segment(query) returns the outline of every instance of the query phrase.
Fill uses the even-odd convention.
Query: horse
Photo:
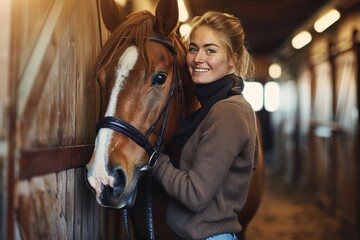
[[[129,209],[131,232],[129,232],[127,218],[124,218],[126,229],[126,235],[135,239],[146,239],[146,218],[142,206],[147,204],[142,200],[141,183],[144,175],[148,176],[160,150],[166,149],[171,156],[176,156],[180,149],[171,146],[171,140],[177,132],[179,123],[182,117],[196,110],[200,106],[192,92],[193,84],[185,63],[186,49],[181,39],[176,33],[178,22],[178,11],[177,0],[160,0],[156,6],[155,15],[147,11],[139,11],[126,15],[114,0],[100,0],[102,18],[104,24],[111,34],[104,45],[97,59],[94,70],[94,74],[100,88],[101,101],[100,106],[100,119],[97,125],[97,133],[92,157],[86,165],[86,181],[95,194],[97,202],[104,207],[124,210],[124,214]],[[258,162],[256,171],[253,175],[251,182],[255,182],[255,187],[251,184],[248,198],[251,202],[245,204],[245,208],[239,213],[239,221],[245,230],[247,224],[254,215],[260,202],[263,185],[263,160],[261,156]],[[158,184],[154,182],[152,200],[155,215],[153,221],[155,230],[151,229],[156,239],[171,239],[171,232],[166,226],[165,220],[166,206],[168,197]]]

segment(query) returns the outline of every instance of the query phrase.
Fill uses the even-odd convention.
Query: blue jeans
[[[239,240],[235,234],[233,233],[222,233],[224,234],[219,234],[208,237],[205,239],[203,240]]]

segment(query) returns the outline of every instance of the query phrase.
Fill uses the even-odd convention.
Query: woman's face
[[[228,59],[226,46],[224,44],[221,40],[218,34],[217,34],[210,28],[206,26],[200,26],[192,32],[190,39],[186,60],[193,82],[197,84],[204,84],[213,82],[223,77],[228,74],[233,72],[234,66],[234,62],[232,59]]]

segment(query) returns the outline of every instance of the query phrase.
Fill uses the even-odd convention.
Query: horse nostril
[[[115,180],[114,179],[113,193],[114,195],[118,195],[122,194],[125,188],[126,184],[126,177],[124,171],[122,169],[118,169],[113,171],[112,176],[113,176]]]

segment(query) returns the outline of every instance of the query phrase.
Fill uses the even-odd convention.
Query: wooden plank
[[[31,239],[36,239],[38,236],[38,230],[39,224],[36,218],[35,211],[35,205],[33,202],[35,193],[31,193],[30,185],[29,181],[20,181],[17,185],[17,208],[18,212],[17,219],[19,227],[21,230],[21,234],[22,238]]]
[[[18,216],[22,239],[68,239],[66,232],[67,224],[62,214],[63,209],[61,203],[63,196],[61,196],[58,187],[58,183],[56,174],[50,174],[45,176],[37,177],[27,180],[20,181],[18,185],[19,192],[18,199],[19,199],[18,206],[19,212]]]
[[[34,149],[28,150],[24,149],[20,150],[20,179],[23,179],[39,175],[63,171],[68,169],[80,167],[84,166],[90,159],[93,151],[93,145],[79,145],[77,146],[64,147],[49,149]]]
[[[356,214],[355,215],[356,219],[355,226],[359,226],[360,226],[360,171],[360,147],[359,149],[360,141],[360,119],[358,116],[357,123],[357,133],[356,135],[354,144],[355,148],[355,159],[357,159],[357,161],[355,161],[355,172],[356,190],[355,199],[356,205],[355,210]],[[358,30],[354,30],[353,34],[353,38],[354,50],[356,51],[357,67],[358,70],[360,69],[360,41],[358,41],[360,35]],[[357,70],[357,74],[356,78],[357,82],[357,87],[356,91],[357,95],[357,108],[359,112],[360,104],[360,72]],[[358,238],[360,238],[360,228],[358,227],[356,229],[356,233],[355,233]]]
[[[49,226],[47,230],[48,231],[49,239],[60,239],[67,240],[66,235],[66,224],[64,220],[61,216],[61,211],[60,196],[58,196],[58,185],[56,175],[58,174],[50,174],[43,177],[46,192],[43,197],[44,204],[42,209],[45,213],[47,222]]]
[[[66,191],[66,186],[67,180],[66,175],[67,171],[63,171],[56,174],[57,189],[56,196],[57,200],[58,198],[59,212],[58,210],[59,223],[60,223],[58,227],[60,234],[61,232],[61,237],[64,239],[69,239],[68,228],[68,223],[65,214],[67,206],[69,203],[66,202],[67,198]]]
[[[83,208],[82,207],[84,199],[84,197],[82,194],[83,184],[84,180],[83,175],[82,176],[83,172],[82,170],[77,168],[76,170],[75,168],[74,185],[74,192],[78,193],[74,195],[74,200],[74,213],[73,211],[74,219],[73,238],[74,240],[79,239],[83,239],[82,234],[82,221],[84,220],[82,217],[82,212]]]
[[[15,172],[17,167],[15,164],[16,138],[11,136],[16,136],[16,113],[15,109],[16,105],[16,82],[14,78],[16,74],[16,68],[15,64],[17,60],[16,54],[14,57],[15,49],[13,43],[15,36],[15,31],[11,27],[10,23],[14,21],[14,1],[6,0],[1,2],[2,4],[1,9],[2,23],[8,26],[1,25],[2,32],[5,34],[10,34],[3,40],[11,42],[6,48],[4,45],[4,49],[8,49],[10,51],[5,56],[9,62],[3,66],[8,70],[5,70],[5,74],[2,78],[8,83],[0,86],[5,86],[3,89],[8,92],[5,95],[7,104],[6,108],[7,124],[3,125],[6,129],[6,145],[7,151],[5,160],[7,169],[2,172],[6,172],[4,178],[6,186],[6,190],[4,192],[5,196],[4,200],[6,203],[1,205],[4,209],[3,216],[6,216],[6,221],[2,221],[3,225],[7,229],[2,229],[3,236],[0,236],[0,238],[12,240],[15,234],[15,215],[14,211],[15,205],[15,186],[16,178]],[[0,48],[3,49],[2,46]]]
[[[69,43],[70,39],[74,39],[71,35],[71,30],[73,28],[67,28],[61,41],[62,46],[59,47],[66,50],[59,52],[60,57],[59,70],[58,76],[61,81],[58,81],[60,86],[59,87],[59,110],[61,113],[59,117],[59,131],[61,131],[61,145],[75,145],[75,117],[77,113],[75,109],[76,102],[75,101],[75,95],[76,81],[73,80],[76,79],[76,69],[73,69],[73,66],[76,65],[76,61],[72,61],[73,56],[76,52],[76,44],[72,43],[72,44]],[[73,26],[71,23],[68,25]],[[78,0],[77,4],[80,2]]]
[[[68,239],[73,239],[75,240],[74,235],[74,221],[75,203],[74,205],[75,197],[75,177],[75,173],[76,169],[71,169],[66,171],[66,193],[65,202],[66,208],[64,208],[65,210],[65,217],[67,224],[67,233]]]
[[[73,63],[74,68],[72,72],[77,73],[72,79],[77,81],[74,89],[72,89],[75,95],[75,112],[77,113],[75,116],[75,144],[80,144],[84,142],[94,142],[94,131],[89,131],[89,129],[93,130],[96,122],[98,119],[96,106],[101,105],[95,102],[96,100],[96,87],[97,83],[93,73],[94,64],[100,50],[100,46],[98,44],[99,39],[99,34],[97,26],[97,19],[94,17],[96,13],[96,4],[89,4],[89,1],[82,1],[77,4],[74,10],[76,15],[83,15],[83,18],[74,18],[71,23],[76,27],[72,29],[71,35],[73,39],[75,39],[77,48],[75,50],[74,59],[70,59]],[[93,27],[92,31],[81,32],[76,30],[77,28],[81,29],[85,25],[89,25]],[[84,39],[96,39],[96,41],[88,41]]]
[[[80,186],[79,193],[80,193],[82,198],[81,202],[81,206],[79,206],[81,209],[81,239],[91,239],[93,233],[91,230],[91,226],[88,225],[89,218],[93,218],[93,213],[91,208],[89,199],[87,193],[88,189],[86,185],[83,183],[85,183],[84,178],[85,180],[84,171],[79,171],[78,175],[79,179],[78,178],[79,182],[78,186]],[[92,196],[93,200],[94,196]]]
[[[1,32],[0,33],[0,47],[1,51],[0,58],[0,71],[1,75],[0,82],[0,146],[0,209],[1,214],[0,215],[0,239],[7,239],[8,229],[13,229],[13,216],[11,211],[7,211],[13,207],[13,202],[7,203],[13,200],[13,187],[8,180],[9,177],[13,179],[13,163],[10,162],[9,153],[9,139],[12,134],[11,134],[9,125],[11,121],[9,114],[10,100],[11,92],[9,92],[9,87],[11,83],[10,78],[10,61],[11,28],[10,30],[12,13],[11,0],[0,1],[0,14],[1,18],[0,25]],[[9,237],[11,237],[13,232],[9,232]],[[7,218],[9,214],[11,214],[11,219]]]
[[[42,178],[36,178],[38,177],[31,179],[31,181],[29,181],[30,195],[34,209],[35,224],[37,224],[30,230],[34,229],[37,235],[38,240],[39,239],[44,239],[49,238],[47,229],[49,228],[48,222],[47,219],[47,214],[43,211],[42,210],[45,206],[44,195],[46,194],[46,190],[44,184],[44,182]]]
[[[0,192],[0,212],[3,214],[0,214],[0,239],[6,239],[7,211],[8,211],[7,206],[7,196],[8,194],[6,189],[8,189],[7,182],[7,163],[6,152],[8,148],[6,146],[6,142],[2,142],[0,139],[0,189],[2,189]]]
[[[12,42],[16,50],[13,54],[17,55],[16,62],[17,69],[16,72],[16,76],[14,76],[17,82],[20,80],[20,77],[24,70],[36,45],[36,42],[39,37],[47,18],[50,11],[53,5],[56,0],[31,0],[31,2],[21,0],[23,1],[13,1],[14,16],[13,18],[16,23],[13,27],[15,33]]]
[[[67,1],[56,0],[51,10],[37,42],[25,68],[21,75],[17,95],[19,97],[18,102],[17,114],[19,117],[26,115],[28,120],[33,119],[28,116],[32,116],[34,112],[34,105],[36,107],[41,95],[36,93],[41,93],[46,79],[51,67],[53,59],[57,51],[61,35],[71,15],[74,4],[74,0],[65,0]]]
[[[2,0],[0,3],[0,15],[1,17],[0,26],[2,30],[0,32],[0,47],[1,51],[0,58],[0,71],[2,76],[0,79],[1,88],[0,89],[0,113],[4,113],[3,109],[4,110],[9,97],[8,92],[9,77],[10,55],[10,50],[11,32],[10,28],[11,24],[11,0]],[[0,139],[4,135],[2,126],[4,126],[2,122],[4,120],[0,117]],[[1,115],[4,116],[6,115]]]

